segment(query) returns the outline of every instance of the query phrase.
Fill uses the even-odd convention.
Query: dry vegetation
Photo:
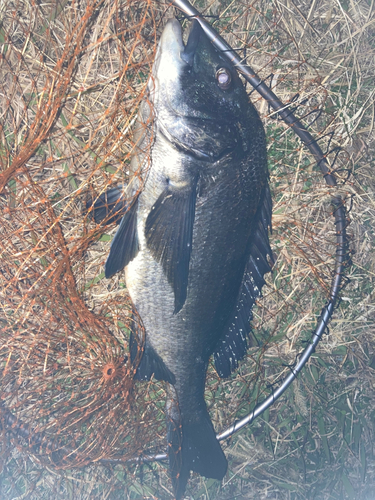
[[[127,182],[126,169],[132,153],[132,128],[153,60],[156,43],[166,17],[173,15],[173,9],[163,1],[120,0],[116,2],[88,0],[39,3],[26,0],[0,0],[0,373],[1,499],[107,499],[172,498],[166,466],[161,462],[129,464],[126,460],[150,451],[164,451],[164,387],[162,383],[134,384],[127,349],[129,330],[133,326],[123,275],[105,281],[103,267],[115,226],[96,226],[84,212],[85,200],[102,194],[109,186]],[[351,257],[341,298],[328,331],[300,377],[271,409],[224,444],[230,467],[223,483],[194,476],[186,493],[192,499],[374,499],[375,461],[373,450],[375,435],[375,262],[372,250],[374,242],[374,153],[375,9],[371,0],[255,1],[197,0],[196,5],[231,44],[247,57],[248,62],[311,129],[337,174],[339,189],[348,207]],[[254,310],[254,334],[259,342],[231,379],[220,381],[212,368],[208,373],[206,399],[218,431],[255,408],[287,374],[312,333],[321,310],[328,297],[334,262],[335,232],[330,199],[332,194],[309,152],[257,94],[247,86],[266,126],[269,148],[269,163],[274,203],[272,247],[278,260],[261,300]]]

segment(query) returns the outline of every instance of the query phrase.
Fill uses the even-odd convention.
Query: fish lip
[[[179,58],[186,64],[192,67],[194,60],[194,56],[198,46],[202,29],[198,21],[194,19],[190,27],[190,29],[187,42],[184,44],[181,24],[175,17],[168,20],[163,33],[165,33],[163,41],[166,46],[170,45],[172,41],[179,47],[178,54]]]
[[[180,60],[180,53],[184,51],[185,47],[182,36],[182,28],[180,22],[175,18],[170,18],[167,22],[162,32],[156,57],[155,62],[162,58],[162,54],[166,54],[170,56],[175,65],[176,60]],[[158,64],[155,64],[156,68],[158,67]]]
[[[184,49],[184,45],[182,37],[182,28],[180,23],[176,18],[172,18],[167,21],[167,22],[164,28],[162,36],[163,37],[164,32],[168,31],[169,27],[172,31],[174,36],[177,43]]]
[[[180,55],[182,60],[192,67],[194,60],[194,56],[199,43],[200,38],[202,29],[199,22],[195,19],[194,19],[191,26],[187,42],[183,50]]]

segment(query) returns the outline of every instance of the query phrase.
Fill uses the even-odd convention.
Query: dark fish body
[[[221,480],[226,473],[227,461],[216,438],[204,399],[205,377],[210,356],[214,354],[215,366],[220,376],[229,376],[246,352],[250,330],[251,308],[264,283],[263,275],[271,269],[266,256],[272,259],[268,238],[271,214],[271,204],[268,181],[265,137],[261,122],[237,74],[214,49],[197,23],[193,24],[186,47],[182,40],[181,27],[177,20],[169,20],[162,35],[149,85],[149,93],[140,109],[136,135],[137,150],[132,161],[131,171],[141,171],[144,183],[143,189],[125,214],[113,241],[106,265],[106,277],[110,276],[125,267],[127,289],[145,327],[146,337],[144,350],[136,378],[147,380],[151,377],[167,380],[170,385],[167,407],[167,420],[170,468],[176,499],[183,495],[190,470]],[[139,188],[139,180],[127,189],[130,196]],[[134,335],[131,340],[133,356],[137,346]]]

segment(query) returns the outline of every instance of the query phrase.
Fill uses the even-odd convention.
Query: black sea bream
[[[105,269],[106,278],[125,268],[126,284],[134,305],[144,324],[146,336],[144,351],[135,377],[146,380],[152,377],[169,382],[169,395],[166,405],[170,470],[176,499],[182,498],[191,469],[207,477],[222,479],[227,469],[227,461],[218,441],[204,401],[205,378],[209,359],[213,354],[216,369],[221,377],[229,376],[246,352],[249,341],[251,309],[264,283],[263,275],[270,271],[272,258],[268,235],[271,219],[271,202],[268,180],[265,136],[262,124],[236,72],[213,47],[196,21],[192,25],[187,43],[183,43],[181,25],[174,19],[168,21],[162,34],[148,88],[148,93],[141,107],[135,134],[137,145],[130,171],[140,173],[125,195],[130,199],[140,187],[140,177],[145,186],[125,213],[112,243]],[[137,346],[134,334],[131,340],[133,356]],[[116,198],[116,189],[111,191],[112,198]]]

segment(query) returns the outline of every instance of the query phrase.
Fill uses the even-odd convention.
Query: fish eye
[[[230,70],[229,69],[224,67],[220,67],[216,72],[216,78],[218,86],[223,90],[227,90],[230,87],[232,79]]]

